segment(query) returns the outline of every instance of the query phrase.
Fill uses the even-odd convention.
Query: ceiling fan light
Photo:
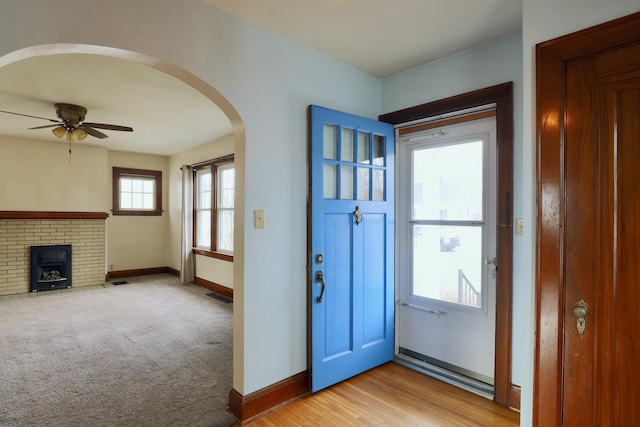
[[[77,138],[78,141],[82,141],[82,140],[86,139],[88,134],[82,129],[77,128],[74,132],[73,132]]]
[[[63,127],[54,127],[56,128],[52,129],[52,133],[58,138],[62,138],[65,134],[67,132],[65,128]]]

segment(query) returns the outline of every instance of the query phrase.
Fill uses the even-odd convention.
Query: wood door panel
[[[597,123],[589,118],[596,117],[596,104],[593,100],[589,82],[594,80],[593,61],[585,60],[567,64],[567,79],[566,136],[564,148],[565,177],[564,192],[566,218],[564,236],[564,298],[565,302],[564,325],[564,337],[565,353],[563,359],[564,372],[563,393],[573,397],[563,401],[563,415],[579,425],[590,425],[594,415],[593,386],[596,356],[594,346],[594,332],[600,323],[598,305],[594,284],[602,281],[596,260],[599,254],[599,242],[611,239],[605,233],[599,214],[600,178],[598,131]],[[578,333],[577,320],[573,313],[574,306],[582,299],[587,303],[589,313],[586,319],[586,328],[583,334]],[[585,400],[591,404],[584,405]]]
[[[640,136],[638,127],[640,74],[629,73],[633,48],[624,55],[616,52],[598,57],[578,60],[567,64],[566,134],[564,148],[565,176],[564,180],[565,220],[563,249],[564,257],[564,293],[563,417],[564,425],[635,425],[640,419],[637,405],[629,405],[638,383],[634,366],[639,357],[632,343],[639,342],[635,327],[640,301],[637,290],[638,276],[637,265],[640,258],[637,241],[640,237],[637,218],[640,213],[638,198],[638,143]],[[583,334],[578,333],[573,308],[580,299],[588,303],[587,328]],[[613,74],[617,60],[620,64],[621,74]],[[636,69],[640,69],[640,55],[635,55]],[[605,68],[603,75],[597,73]]]
[[[637,404],[640,400],[640,375],[638,365],[640,358],[640,332],[638,327],[640,312],[640,193],[639,188],[640,176],[638,169],[640,162],[640,88],[618,92],[616,97],[617,147],[618,152],[616,223],[616,264],[614,274],[612,322],[612,344],[611,353],[613,370],[612,387],[609,395],[614,397],[613,402],[612,425],[633,425],[640,421],[640,409]],[[640,78],[634,82],[640,86]]]
[[[640,336],[638,317],[640,313],[640,99],[640,12],[632,15],[538,45],[538,131],[538,233],[536,294],[537,302],[537,332],[534,395],[534,426],[560,425],[619,426],[640,425],[640,371],[637,366],[640,359]],[[574,306],[582,298],[588,305],[585,334],[577,333]]]

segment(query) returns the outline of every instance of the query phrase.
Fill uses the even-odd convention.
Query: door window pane
[[[365,167],[358,167],[357,170],[357,200],[370,200],[370,169]]]
[[[373,171],[373,200],[380,201],[385,200],[385,170],[375,169]]]
[[[354,162],[354,131],[351,129],[342,129],[341,148],[341,160],[345,162]]]
[[[378,166],[384,166],[385,164],[384,162],[385,158],[384,153],[385,155],[385,138],[380,135],[374,135],[374,141],[373,139],[374,148],[373,165]]]
[[[354,168],[350,166],[343,166],[341,169],[341,199],[346,200],[354,200]]]
[[[370,156],[369,133],[362,132],[358,132],[358,163],[370,164]]]
[[[325,199],[337,199],[337,166],[332,164],[326,164],[326,162],[323,166],[323,195]]]
[[[420,225],[414,224],[412,228],[413,244],[413,295],[428,298],[475,307],[481,307],[482,277],[483,268],[482,249],[482,226],[460,226]]]
[[[325,124],[323,127],[323,157],[326,159],[330,159],[337,160],[338,146],[337,130],[336,126],[328,125]]]
[[[412,166],[413,198],[413,207],[412,218],[422,220],[470,220],[479,221],[483,220],[483,142],[480,140],[458,144],[417,149],[413,151]]]

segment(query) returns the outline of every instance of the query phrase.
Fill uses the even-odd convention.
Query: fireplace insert
[[[31,246],[30,273],[30,290],[33,292],[47,290],[61,289],[71,287],[72,283],[72,250],[71,245],[49,245],[47,246]]]

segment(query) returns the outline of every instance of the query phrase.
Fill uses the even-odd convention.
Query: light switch
[[[254,210],[254,228],[259,229],[264,228],[265,226],[264,210]]]
[[[524,229],[523,219],[521,218],[516,218],[515,223],[515,234],[521,236],[523,235]]]

